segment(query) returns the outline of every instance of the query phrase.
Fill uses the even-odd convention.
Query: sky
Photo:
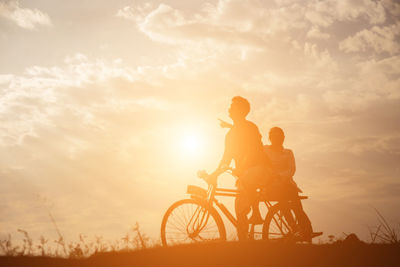
[[[251,110],[248,119],[257,123],[266,145],[268,130],[276,125],[284,129],[286,136],[285,147],[292,149],[296,158],[297,170],[294,179],[309,198],[303,203],[316,231],[324,231],[325,236],[354,232],[367,241],[369,237],[369,228],[378,225],[376,209],[394,226],[400,222],[400,22],[400,3],[394,0],[343,0],[307,1],[283,0],[267,1],[245,0],[189,1],[104,1],[0,0],[0,239],[10,234],[18,236],[17,229],[24,229],[37,239],[41,234],[50,238],[57,235],[49,215],[53,216],[60,230],[67,240],[75,240],[80,233],[114,239],[123,236],[136,221],[148,236],[157,240],[163,213],[175,201],[188,196],[184,193],[188,184],[207,186],[195,176],[198,169],[213,171],[222,155],[226,130],[219,127],[217,118],[229,121],[227,111],[232,97],[239,95],[249,99]],[[234,187],[234,178],[225,175],[219,179],[222,186]],[[223,200],[231,207],[231,200]]]

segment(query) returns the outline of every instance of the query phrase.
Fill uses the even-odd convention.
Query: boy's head
[[[279,127],[274,127],[270,129],[269,134],[269,139],[272,145],[282,146],[284,141],[285,137],[283,130]]]
[[[250,110],[250,105],[247,99],[244,98],[240,96],[236,96],[232,98],[232,102],[228,111],[229,113],[229,117],[233,119],[231,120],[238,120],[246,118],[246,117]]]

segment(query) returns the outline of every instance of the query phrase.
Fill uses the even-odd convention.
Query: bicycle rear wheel
[[[220,216],[214,208],[201,200],[191,199],[185,199],[176,202],[168,209],[163,218],[161,226],[161,238],[163,246],[168,246],[178,244],[211,241],[221,241],[226,240],[226,231],[222,220]]]
[[[295,242],[295,234],[299,226],[299,221],[294,211],[289,207],[285,207],[279,203],[270,208],[265,219],[263,226],[263,233],[262,235],[264,240],[277,241],[291,241]]]

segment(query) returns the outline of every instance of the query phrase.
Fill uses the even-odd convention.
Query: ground
[[[400,266],[400,245],[388,245],[356,243],[343,243],[313,245],[307,244],[277,244],[261,242],[247,242],[243,243],[235,242],[213,243],[178,246],[166,248],[161,247],[141,250],[133,252],[115,252],[98,254],[86,259],[66,259],[42,257],[0,257],[0,266],[57,266],[61,267],[66,266],[94,266],[98,267],[107,266],[116,266],[120,267],[127,266],[197,266],[201,267],[224,266],[299,266],[380,266]]]

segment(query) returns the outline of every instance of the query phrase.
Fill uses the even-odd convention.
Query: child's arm
[[[286,170],[279,173],[280,177],[285,180],[288,181],[293,177],[296,171],[296,167],[294,155],[291,149],[287,152],[289,153],[288,157],[288,167]]]

